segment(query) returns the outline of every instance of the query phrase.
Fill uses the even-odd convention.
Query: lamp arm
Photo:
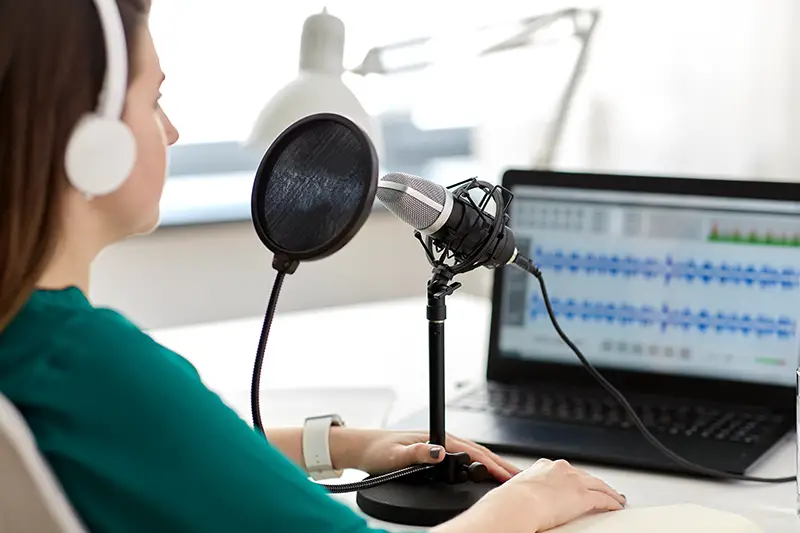
[[[530,45],[529,44],[530,39],[538,32],[565,18],[571,18],[574,22],[578,14],[585,11],[572,8],[522,19],[520,23],[525,29],[515,35],[485,49],[479,54],[482,56]],[[490,26],[485,26],[480,30],[490,29]]]
[[[376,74],[386,75],[421,70],[434,66],[435,62],[422,60],[389,69],[383,62],[382,55],[387,52],[422,46],[426,45],[434,40],[434,36],[424,36],[378,46],[369,49],[364,58],[358,66],[348,71],[359,75]],[[478,53],[478,57],[515,48],[525,46],[532,35],[567,16],[575,20],[578,15],[588,11],[575,8],[569,8],[545,14],[520,19],[519,24],[524,27],[522,31],[495,44],[490,46]],[[498,25],[488,24],[467,31],[481,32],[494,29]]]
[[[483,50],[479,55],[483,56],[525,46],[534,34],[566,17],[571,18],[575,28],[574,34],[580,40],[581,48],[566,87],[560,97],[555,117],[548,125],[542,147],[534,157],[533,167],[538,168],[550,168],[560,145],[567,120],[576,93],[585,72],[592,40],[600,17],[600,11],[574,8],[569,8],[541,15],[532,16],[521,20],[520,24],[524,26],[524,30]],[[360,75],[376,73],[385,75],[422,70],[435,64],[431,61],[419,61],[388,70],[382,59],[383,52],[418,46],[423,46],[431,41],[433,37],[419,37],[408,40],[371,48],[359,66],[350,71]],[[580,15],[588,15],[590,21],[586,27],[582,28],[578,21]],[[476,32],[492,29],[495,25],[486,25],[475,28]]]
[[[545,141],[542,148],[534,161],[534,167],[546,169],[551,167],[560,144],[571,107],[576,92],[585,72],[592,38],[595,32],[596,26],[600,18],[599,10],[590,12],[591,22],[585,30],[575,30],[581,41],[581,49],[576,60],[572,73],[566,87],[561,96],[555,118],[551,123],[545,136]]]

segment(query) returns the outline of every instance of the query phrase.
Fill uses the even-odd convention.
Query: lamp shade
[[[340,76],[334,76],[323,73],[301,71],[298,77],[283,88],[271,99],[259,114],[247,143],[248,147],[261,153],[265,153],[275,139],[287,128],[301,118],[319,113],[334,113],[348,118],[361,128],[370,138],[376,149],[380,154],[382,141],[380,135],[371,118],[353,93],[343,82]]]
[[[304,23],[301,40],[299,73],[297,78],[284,87],[270,99],[257,118],[246,144],[249,149],[263,154],[283,131],[300,119],[319,113],[334,113],[348,118],[366,133],[378,153],[382,153],[382,138],[372,119],[352,92],[343,81],[344,26],[341,20],[323,11],[308,17]]]

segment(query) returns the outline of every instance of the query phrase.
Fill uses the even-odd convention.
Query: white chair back
[[[0,394],[0,532],[7,533],[87,533],[66,497],[61,487],[44,458],[39,452],[33,434],[22,416],[12,403],[4,395]]]

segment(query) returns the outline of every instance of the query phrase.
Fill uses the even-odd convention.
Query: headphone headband
[[[128,54],[124,28],[117,0],[93,0],[98,13],[104,36],[106,55],[106,66],[103,84],[100,94],[96,114],[104,118],[113,119],[119,119],[122,115],[128,79]]]
[[[128,56],[126,36],[117,0],[93,0],[103,31],[106,54],[106,64],[102,88],[98,97],[97,109],[83,117],[75,127],[66,150],[65,165],[67,176],[74,187],[88,198],[111,193],[121,186],[134,168],[136,157],[136,139],[122,118],[128,82]]]

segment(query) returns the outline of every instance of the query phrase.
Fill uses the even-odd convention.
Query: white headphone
[[[67,176],[72,186],[89,198],[110,193],[119,188],[131,173],[136,159],[136,144],[132,132],[121,119],[128,83],[128,58],[124,27],[116,0],[94,0],[104,34],[106,53],[106,70],[97,109],[81,118],[71,136],[66,150],[65,165]]]

